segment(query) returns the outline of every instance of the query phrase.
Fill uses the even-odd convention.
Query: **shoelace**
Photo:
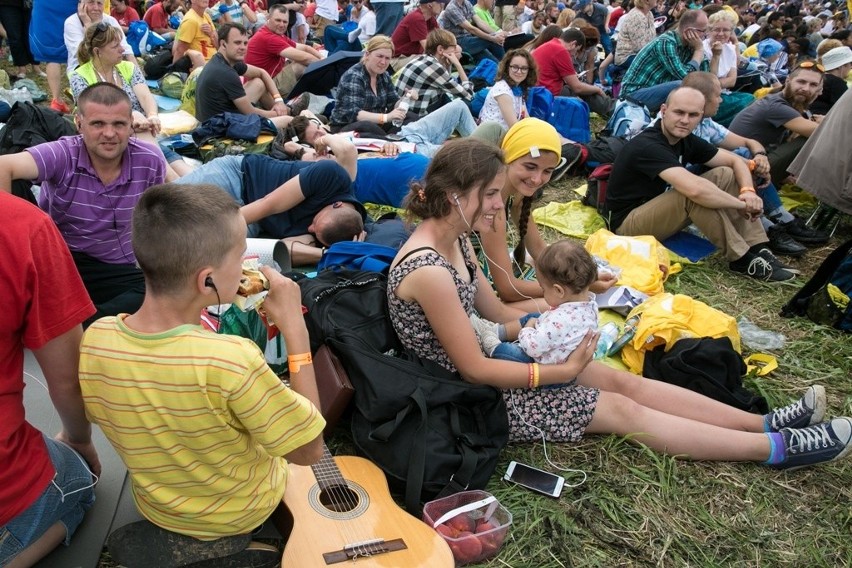
[[[767,279],[771,276],[773,270],[771,265],[765,258],[757,256],[749,264],[747,269],[749,276],[756,276],[760,278]]]
[[[836,445],[828,431],[828,424],[822,424],[820,425],[802,429],[793,429],[789,430],[790,434],[789,443],[789,451],[795,454],[814,450],[820,448],[825,448]]]
[[[806,413],[808,409],[805,406],[803,400],[798,401],[781,409],[776,409],[773,414],[771,421],[771,425],[773,429],[778,430]]]

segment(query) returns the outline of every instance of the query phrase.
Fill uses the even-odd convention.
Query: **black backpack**
[[[824,260],[813,276],[791,300],[782,308],[781,315],[785,317],[804,316],[819,324],[831,326],[847,332],[852,332],[852,300],[845,304],[838,302],[838,297],[841,293],[848,298],[852,296],[852,240],[849,240],[839,246]]]
[[[323,343],[328,344],[339,358],[355,390],[352,417],[352,436],[359,453],[383,469],[393,493],[404,496],[405,507],[413,514],[419,515],[422,501],[468,489],[484,489],[496,467],[499,453],[508,441],[508,416],[501,392],[496,388],[468,383],[431,361],[422,360],[402,347],[389,319],[386,294],[387,280],[382,273],[342,270],[325,270],[313,278],[300,281],[306,313],[305,317],[313,348]]]
[[[59,113],[49,108],[25,102],[16,102],[12,108],[11,114],[0,136],[0,155],[17,153],[36,145],[57,140],[61,137],[77,134],[75,127]],[[36,204],[35,198],[30,189],[32,184],[29,180],[15,180],[12,184],[12,194]]]
[[[298,281],[301,289],[303,305],[306,309],[305,320],[310,339],[311,349],[313,353],[330,338],[339,339],[346,333],[365,334],[364,341],[383,352],[397,345],[397,339],[390,326],[386,300],[387,276],[377,272],[336,269],[328,269],[319,272],[315,278],[303,278]]]
[[[729,337],[714,338],[705,337],[703,338],[685,338],[678,341],[667,351],[662,347],[649,351],[645,355],[643,370],[644,377],[670,383],[696,392],[739,409],[760,414],[768,414],[769,408],[764,397],[754,394],[742,385],[742,377],[746,371],[746,366],[741,356],[733,347]]]

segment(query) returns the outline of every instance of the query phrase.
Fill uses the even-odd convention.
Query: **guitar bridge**
[[[324,553],[323,557],[327,565],[339,563],[351,560],[355,561],[360,557],[368,557],[389,552],[407,549],[405,542],[401,539],[395,539],[387,541],[383,539],[374,539],[346,545],[340,550]]]

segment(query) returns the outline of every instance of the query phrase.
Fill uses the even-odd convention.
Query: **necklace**
[[[98,77],[99,81],[111,83],[117,86],[120,86],[118,82],[118,76],[116,68],[112,66],[112,72],[107,74],[103,74],[96,65],[93,65],[95,72]],[[112,75],[108,79],[107,75]]]

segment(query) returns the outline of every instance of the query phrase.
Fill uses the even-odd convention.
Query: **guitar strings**
[[[312,468],[318,481],[321,474],[323,481],[329,484],[327,491],[330,500],[346,507],[348,512],[354,511],[358,504],[357,500],[353,498],[353,493],[328,447],[323,445],[323,459]],[[369,540],[358,535],[357,530],[353,522],[355,517],[341,519],[341,536],[351,545]],[[357,559],[357,555],[369,556],[380,550],[376,545],[361,544],[353,547],[353,553]]]

